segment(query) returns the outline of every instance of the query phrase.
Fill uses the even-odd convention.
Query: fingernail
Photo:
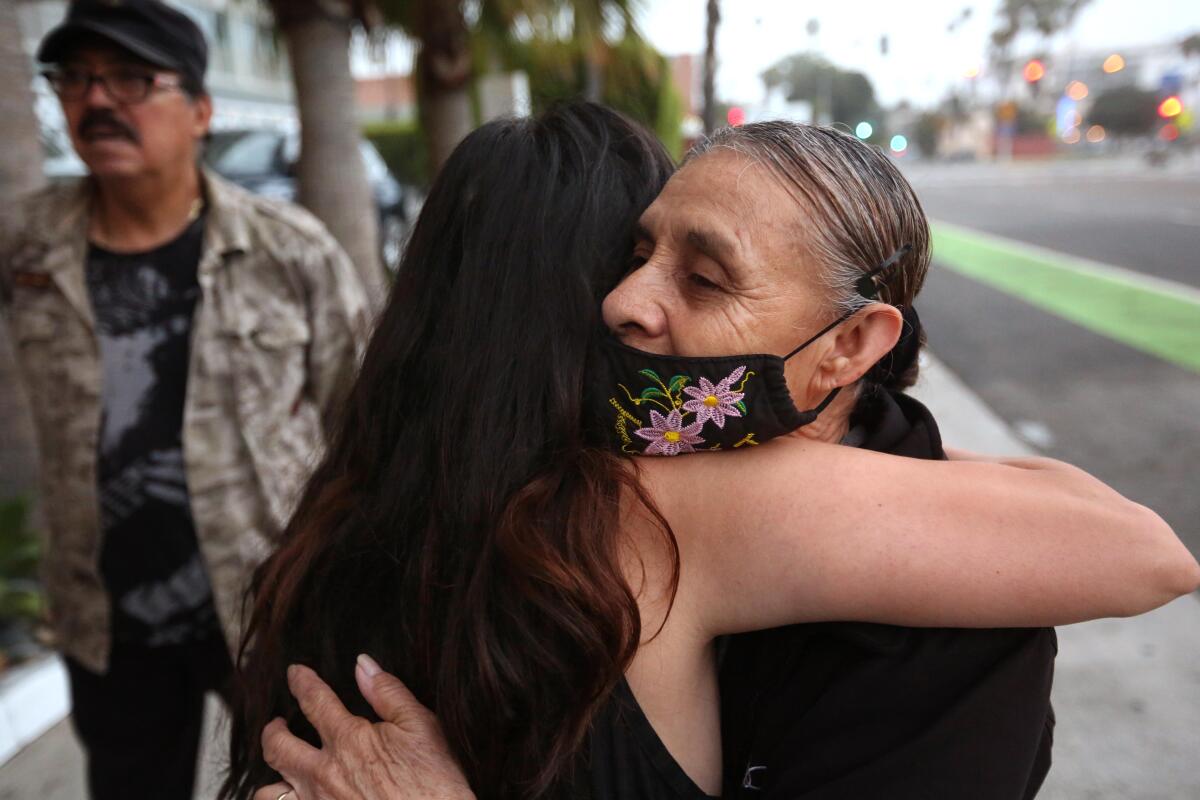
[[[367,678],[373,678],[377,675],[382,672],[381,668],[368,654],[360,654],[357,658],[357,666],[362,669]]]

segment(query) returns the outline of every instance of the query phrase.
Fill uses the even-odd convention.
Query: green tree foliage
[[[800,53],[782,59],[767,70],[762,77],[769,89],[780,85],[786,89],[788,100],[808,100],[817,110],[823,97],[828,96],[832,102],[832,118],[835,123],[842,123],[852,128],[861,120],[872,120],[878,136],[882,136],[881,112],[872,84],[867,76],[860,72],[842,69],[821,57],[810,53]]]
[[[682,102],[674,86],[669,61],[635,33],[627,32],[623,38],[609,45],[602,71],[600,100],[654,130],[676,157],[680,155],[681,142]],[[594,87],[596,76],[581,50],[571,40],[539,35],[523,40],[509,40],[491,54],[500,69],[524,71],[529,78],[533,111],[537,113],[557,101],[588,96],[590,87]]]
[[[1050,130],[1053,118],[1025,105],[1019,105],[1017,113],[1016,130],[1019,135],[1038,134],[1043,134]]]
[[[1046,39],[1070,26],[1077,15],[1092,0],[1001,0],[997,14],[998,26],[992,35],[992,43],[998,49],[1004,50],[1023,32],[1036,32]]]
[[[42,610],[42,600],[39,586],[36,579],[39,549],[37,536],[30,526],[30,505],[23,497],[0,502],[0,627],[27,626],[36,623]]]
[[[654,127],[655,133],[675,160],[679,161],[683,154],[683,143],[682,125],[684,109],[683,101],[671,79],[669,66],[664,60],[665,68],[658,78],[658,94]]]
[[[570,58],[581,71],[584,85],[582,94],[588,99],[598,101],[603,99],[605,70],[612,58],[614,48],[627,38],[641,38],[634,19],[641,0],[480,0],[474,32],[477,39],[483,38],[495,49],[504,51],[511,42],[533,40],[567,42]],[[485,70],[490,64],[490,58],[485,58],[478,62]]]
[[[430,183],[431,175],[427,146],[421,131],[415,123],[407,122],[388,121],[368,124],[363,129],[363,135],[375,145],[381,156],[395,176],[404,183],[425,188]]]
[[[606,102],[658,131],[665,142],[680,141],[681,103],[670,83],[669,63],[641,38],[634,21],[639,0],[478,0],[471,13],[469,54],[473,76],[492,70],[524,71],[530,79],[533,108],[536,112],[556,100],[581,97]],[[422,43],[419,8],[432,5],[452,6],[461,12],[468,5],[461,0],[375,0],[383,18]]]
[[[938,144],[940,133],[948,122],[944,115],[936,112],[924,112],[917,118],[914,135],[917,146],[921,153],[927,157],[935,157],[938,153]]]
[[[622,41],[614,50],[614,57],[608,66],[603,99],[605,103],[653,129],[677,158],[681,142],[679,129],[682,121],[682,103],[674,86],[669,61],[641,39],[630,37]]]
[[[671,83],[669,63],[642,39],[634,23],[639,0],[430,0],[274,0],[267,0],[282,20],[309,19],[327,7],[337,7],[368,30],[387,24],[404,32],[417,43],[416,82],[421,129],[426,141],[423,149],[413,144],[413,132],[390,125],[367,130],[398,175],[421,184],[428,169],[436,169],[469,128],[478,121],[477,102],[472,110],[472,79],[485,72],[522,70],[529,76],[535,112],[557,99],[580,97],[602,100],[655,129],[668,145],[678,149],[681,103]]]
[[[1157,121],[1158,98],[1155,92],[1131,86],[1125,86],[1106,90],[1097,96],[1088,115],[1089,123],[1103,126],[1108,132],[1117,135],[1139,135],[1147,133],[1153,129]]]
[[[1185,57],[1190,58],[1194,56],[1200,56],[1200,33],[1193,33],[1180,41],[1180,48]]]

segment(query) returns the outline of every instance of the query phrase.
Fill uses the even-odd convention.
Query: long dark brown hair
[[[620,498],[632,495],[652,509],[628,467],[595,446],[583,423],[583,390],[591,352],[602,330],[599,302],[621,277],[632,246],[633,223],[671,175],[671,161],[655,139],[614,112],[592,104],[571,104],[534,119],[493,121],[471,134],[451,156],[429,194],[340,423],[275,553],[254,575],[247,636],[241,649],[229,776],[222,796],[243,799],[278,776],[263,762],[259,734],[270,719],[282,715],[296,734],[318,742],[286,688],[286,667],[296,662],[314,667],[357,715],[373,716],[356,689],[352,673],[357,653],[367,652],[403,680],[438,715],[452,748],[480,797],[543,797],[562,789],[593,715],[620,678],[640,640],[639,608],[618,564]]]

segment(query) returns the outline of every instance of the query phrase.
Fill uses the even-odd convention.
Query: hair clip
[[[873,299],[877,297],[879,288],[875,280],[878,275],[896,264],[913,249],[911,244],[905,244],[899,248],[881,264],[875,269],[861,276],[856,282],[856,291],[863,297],[867,299]]]

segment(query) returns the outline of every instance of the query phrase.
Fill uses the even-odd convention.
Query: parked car
[[[204,153],[205,162],[224,177],[254,193],[295,202],[298,194],[295,166],[299,155],[299,134],[268,130],[226,130],[213,133]],[[392,174],[374,146],[363,138],[359,146],[378,211],[381,259],[386,268],[393,273],[397,270],[410,229],[420,205],[421,198],[418,190],[400,183]]]
[[[49,182],[67,181],[87,175],[87,168],[71,147],[70,139],[65,132],[43,126],[39,132],[43,153],[43,172]]]

